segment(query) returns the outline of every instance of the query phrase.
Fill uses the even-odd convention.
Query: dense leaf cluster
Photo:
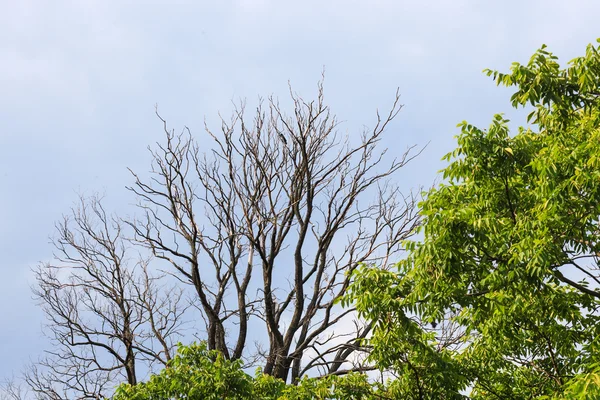
[[[261,399],[268,400],[306,400],[315,399],[319,400],[338,399],[392,399],[397,398],[392,387],[382,384],[370,382],[365,374],[353,373],[341,377],[332,375],[320,378],[304,378],[295,385],[287,385],[283,380],[264,374],[258,369],[254,377],[245,373],[239,360],[233,361],[225,359],[222,354],[214,350],[208,350],[204,342],[187,346],[179,345],[178,353],[169,363],[168,367],[158,374],[154,375],[147,382],[134,385],[123,384],[117,390],[113,400],[156,400],[179,399],[217,400],[224,399],[251,400]]]
[[[358,275],[351,296],[364,316],[379,322],[371,343],[376,347],[372,356],[397,370],[428,398],[440,398],[439,393],[468,394],[473,399],[578,398],[599,398],[600,276],[598,265],[600,250],[600,48],[589,45],[585,56],[572,60],[564,70],[544,47],[536,52],[527,65],[514,63],[509,74],[487,71],[499,84],[517,87],[512,99],[513,107],[534,106],[528,120],[531,124],[510,135],[507,119],[497,114],[488,129],[484,130],[463,122],[457,139],[458,147],[444,158],[450,163],[443,171],[445,182],[427,193],[421,205],[422,241],[409,244],[410,256],[400,263],[397,273],[365,267]]]

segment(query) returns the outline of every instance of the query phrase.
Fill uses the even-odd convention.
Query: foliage
[[[407,312],[406,298],[412,286],[407,279],[398,279],[404,275],[368,266],[364,266],[357,271],[355,283],[351,287],[348,296],[344,299],[344,303],[352,300],[363,317],[375,322],[374,333],[368,342],[373,347],[369,357],[382,369],[392,371],[396,377],[393,385],[395,398],[408,399],[461,399],[465,397],[461,392],[468,383],[454,359],[455,352],[453,346],[456,340],[450,325],[440,325],[438,329],[426,326]]]
[[[284,381],[265,374],[259,368],[254,378],[245,373],[239,360],[234,361],[228,360],[216,350],[208,350],[205,342],[188,346],[180,345],[177,354],[159,374],[154,375],[146,382],[135,385],[122,384],[115,393],[114,400],[217,399],[305,400],[362,399],[393,399],[393,388],[387,388],[382,384],[369,382],[365,374],[353,373],[343,376],[330,376],[319,378],[304,378],[295,385],[286,385]]]
[[[149,381],[135,386],[124,384],[117,389],[114,399],[169,399],[173,398],[206,399],[220,399],[224,398],[241,399],[250,397],[253,390],[253,380],[242,370],[240,361],[231,361],[224,358],[222,354],[213,350],[209,351],[204,343],[196,345],[186,346],[179,345],[177,354],[160,373],[152,376]]]
[[[507,120],[501,115],[495,115],[489,129],[483,130],[464,122],[459,124],[458,147],[444,158],[450,163],[443,171],[445,182],[427,193],[421,205],[422,241],[409,243],[410,254],[393,273],[367,267],[361,269],[347,301],[354,300],[361,314],[377,323],[371,343],[375,347],[372,357],[392,367],[407,384],[421,388],[424,393],[420,398],[441,398],[439,393],[468,393],[473,399],[528,398],[597,398],[591,391],[598,391],[598,353],[595,349],[600,331],[600,276],[598,272],[600,201],[600,48],[589,45],[584,56],[572,60],[566,68],[561,68],[556,57],[543,47],[535,53],[527,65],[514,63],[509,74],[485,70],[497,83],[518,88],[511,100],[514,107],[534,106],[528,118],[531,126],[519,128],[516,134],[510,135]]]

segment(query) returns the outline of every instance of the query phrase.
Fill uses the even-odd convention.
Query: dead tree
[[[13,377],[0,382],[0,400],[25,400],[31,397],[26,387],[18,380]]]
[[[37,284],[33,290],[47,317],[46,335],[51,339],[52,348],[26,372],[25,379],[29,387],[41,399],[98,399],[111,394],[113,389],[121,382],[137,384],[140,366],[145,374],[155,366],[164,366],[170,358],[174,344],[179,338],[183,322],[182,315],[186,308],[182,300],[182,291],[178,288],[166,288],[149,273],[147,267],[148,261],[134,254],[124,237],[123,225],[118,219],[107,215],[98,197],[81,198],[77,207],[57,225],[58,236],[53,242],[57,251],[54,261],[39,266],[35,272]]]
[[[354,353],[361,350],[358,339],[368,336],[370,326],[354,322],[354,310],[338,307],[338,301],[346,292],[353,270],[362,263],[373,263],[385,267],[397,260],[402,241],[412,233],[417,222],[414,197],[402,195],[391,182],[396,173],[416,155],[412,148],[394,149],[395,156],[387,161],[386,150],[378,148],[385,130],[401,109],[398,92],[389,113],[383,116],[378,113],[374,128],[364,131],[356,143],[338,132],[338,122],[324,102],[323,88],[320,82],[316,100],[308,102],[290,90],[293,105],[291,114],[286,114],[276,99],[261,102],[251,119],[246,119],[244,103],[235,109],[231,120],[224,120],[218,133],[206,127],[207,136],[197,140],[187,128],[176,134],[160,116],[166,135],[166,142],[150,149],[153,159],[151,175],[148,179],[134,172],[135,184],[130,188],[138,197],[143,216],[129,222],[138,242],[151,250],[155,256],[170,263],[174,275],[193,286],[206,324],[206,338],[210,348],[219,350],[228,358],[259,359],[265,373],[293,381],[315,368],[326,374],[341,373],[368,368],[363,365],[353,366]]]

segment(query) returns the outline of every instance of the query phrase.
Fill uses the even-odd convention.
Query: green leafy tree
[[[136,385],[122,384],[116,391],[113,400],[156,400],[179,399],[217,400],[224,399],[253,400],[332,400],[336,399],[355,400],[396,399],[392,388],[376,382],[370,382],[365,374],[351,373],[344,376],[331,375],[320,378],[304,378],[295,385],[287,384],[282,380],[265,374],[259,369],[254,378],[245,373],[239,360],[228,360],[218,351],[208,349],[205,343],[186,346],[180,345],[177,354],[160,373],[154,375],[147,381]]]
[[[253,390],[253,379],[243,371],[239,360],[235,361],[227,360],[220,352],[213,350],[208,350],[205,343],[188,346],[179,346],[177,355],[169,362],[168,366],[159,373],[150,377],[149,381],[135,385],[123,384],[118,388],[114,397],[115,400],[168,399],[245,399],[251,397]],[[280,386],[274,385],[272,390],[278,390]],[[264,389],[271,386],[263,385]]]
[[[469,394],[473,399],[598,398],[598,345],[600,330],[600,274],[598,264],[600,253],[600,48],[589,44],[584,56],[571,60],[564,69],[544,46],[538,50],[526,65],[514,63],[507,74],[489,70],[484,71],[499,84],[517,87],[511,99],[513,107],[532,106],[526,125],[511,135],[506,118],[496,115],[487,131],[464,122],[459,125],[458,147],[444,158],[450,163],[443,171],[445,182],[427,193],[421,205],[421,241],[409,244],[410,254],[394,273],[367,267],[361,269],[347,301],[355,301],[361,314],[377,323],[371,343],[374,347],[372,357],[393,368],[411,391],[410,398],[439,398]]]

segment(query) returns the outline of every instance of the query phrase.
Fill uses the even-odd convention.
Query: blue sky
[[[225,1],[39,1],[5,1],[0,16],[0,262],[0,378],[16,372],[43,350],[42,316],[31,297],[31,267],[53,256],[48,238],[53,232],[54,222],[66,213],[80,192],[103,191],[111,209],[123,213],[130,212],[132,199],[124,187],[133,181],[126,167],[142,172],[149,170],[149,156],[145,147],[162,139],[161,123],[153,116],[155,103],[173,128],[188,127],[201,134],[205,117],[209,125],[217,121],[217,111],[229,115],[232,100],[273,94],[286,97],[288,80],[305,97],[313,96],[323,67],[326,71],[325,92],[334,112],[345,122],[340,129],[357,136],[364,125],[373,125],[375,109],[388,107],[398,86],[405,106],[390,130],[385,145],[400,152],[410,145],[430,145],[400,176],[403,189],[432,183],[443,165],[439,159],[454,146],[455,125],[463,120],[485,127],[494,113],[503,112],[518,119],[523,114],[510,111],[509,90],[498,88],[480,72],[485,67],[507,70],[512,61],[524,62],[544,42],[564,61],[583,53],[586,44],[600,37],[597,21],[600,2],[593,0],[550,1],[546,0],[488,2],[463,0],[445,1],[269,1],[265,0]]]

